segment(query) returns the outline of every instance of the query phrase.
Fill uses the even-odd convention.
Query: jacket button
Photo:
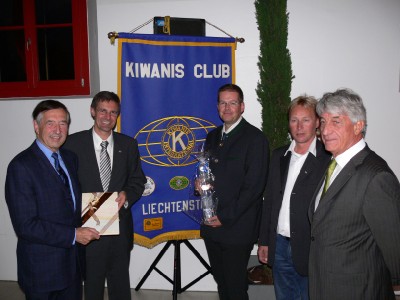
[[[315,239],[313,235],[311,238],[311,241],[314,241]]]
[[[214,159],[214,163],[218,163],[220,161],[217,159],[218,158]]]

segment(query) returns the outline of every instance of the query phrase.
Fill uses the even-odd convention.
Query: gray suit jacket
[[[324,197],[314,212],[316,192],[309,210],[309,216],[311,223],[311,242],[309,262],[309,285],[310,299],[320,300],[339,299],[363,300],[394,299],[392,284],[400,284],[400,183],[385,161],[366,146],[362,151],[355,155],[343,169],[332,183]],[[323,184],[321,180],[319,187]]]

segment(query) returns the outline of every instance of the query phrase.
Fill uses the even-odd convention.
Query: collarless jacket
[[[308,276],[308,259],[310,243],[310,223],[308,217],[308,209],[315,191],[320,181],[323,176],[331,158],[331,154],[326,152],[321,142],[317,139],[316,146],[316,157],[309,152],[303,165],[295,182],[290,198],[290,241],[292,252],[293,263],[296,270],[301,276]],[[291,157],[290,151],[285,155],[290,145],[286,145],[273,151],[271,161],[267,186],[264,197],[263,212],[260,230],[259,245],[268,246],[268,264],[273,265],[274,261],[276,245],[277,226],[285,189]]]

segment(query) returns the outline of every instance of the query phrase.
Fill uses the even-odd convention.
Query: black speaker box
[[[205,36],[205,19],[181,18],[170,17],[170,35],[179,35],[200,36]],[[154,34],[169,34],[163,30],[165,23],[164,17],[154,17],[153,28]]]

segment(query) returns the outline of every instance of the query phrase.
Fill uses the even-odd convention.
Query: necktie
[[[68,189],[69,191],[70,189],[69,182],[68,178],[66,174],[60,165],[59,158],[57,153],[52,153],[52,155],[51,155],[54,160],[54,165],[57,172],[64,184]]]
[[[100,163],[100,174],[101,182],[103,187],[103,191],[107,191],[108,189],[109,184],[111,175],[111,163],[109,155],[107,151],[108,141],[104,141],[102,142],[101,142]]]
[[[325,182],[323,190],[321,197],[322,198],[325,194],[330,184],[330,180],[334,170],[337,164],[336,160],[334,159],[333,158],[329,164],[326,174]]]
[[[223,133],[223,134],[220,141],[219,146],[222,147],[224,142],[228,137],[229,136],[225,133]]]

